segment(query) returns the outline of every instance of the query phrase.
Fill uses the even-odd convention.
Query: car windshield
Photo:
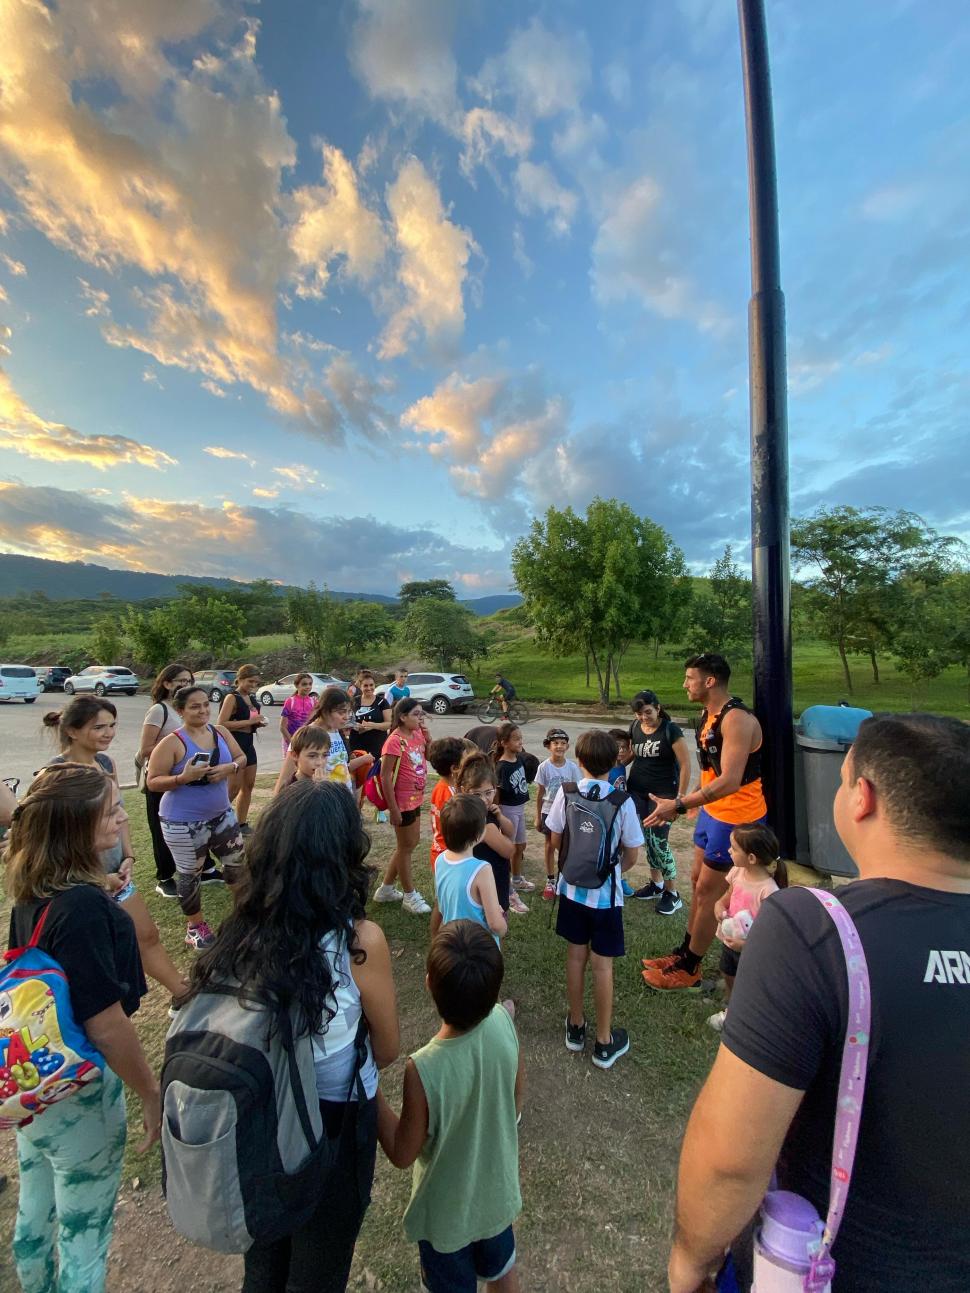
[[[32,668],[13,666],[0,668],[0,675],[13,678],[32,678],[36,676],[35,672]]]

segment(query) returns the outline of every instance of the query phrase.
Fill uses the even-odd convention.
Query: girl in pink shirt
[[[772,830],[762,823],[736,826],[730,836],[730,856],[734,865],[727,875],[728,891],[715,905],[714,912],[718,920],[718,937],[723,944],[720,967],[729,1001],[741,954],[751,926],[765,898],[788,884],[786,866],[778,856],[779,844]],[[717,1031],[721,1031],[727,1013],[726,1009],[710,1017],[707,1023]]]
[[[315,704],[315,700],[310,694],[313,687],[313,677],[308,673],[300,673],[294,680],[295,693],[284,702],[279,727],[282,739],[282,751],[284,759],[289,751],[289,745],[295,732],[306,724]]]
[[[414,915],[430,914],[431,908],[414,886],[412,875],[412,857],[420,836],[420,813],[425,791],[427,770],[425,754],[428,738],[421,702],[414,697],[404,697],[395,704],[390,733],[381,751],[381,785],[396,838],[396,845],[382,883],[375,892],[375,902],[401,901],[403,909]],[[395,883],[398,878],[401,882],[399,889]]]

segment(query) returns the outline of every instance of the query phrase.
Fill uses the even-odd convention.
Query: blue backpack
[[[26,946],[5,952],[0,970],[0,1130],[25,1125],[51,1105],[68,1097],[101,1076],[105,1062],[74,1019],[67,978],[59,963],[37,947],[51,906],[47,903]]]

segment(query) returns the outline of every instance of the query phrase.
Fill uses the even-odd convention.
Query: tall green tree
[[[394,620],[383,605],[373,602],[351,600],[333,604],[330,631],[330,638],[336,648],[334,653],[346,657],[360,655],[371,649],[386,645],[394,638],[396,626]]]
[[[294,637],[304,648],[314,670],[323,671],[330,640],[329,636],[332,612],[334,603],[327,589],[319,590],[312,581],[306,589],[291,589],[286,598],[286,618]]]
[[[424,598],[452,601],[456,601],[456,596],[453,586],[449,581],[442,579],[428,579],[430,580],[408,581],[401,585],[398,596],[402,611],[406,613],[414,602]]]
[[[184,620],[173,603],[147,611],[135,611],[132,607],[127,610],[124,628],[136,663],[148,666],[152,672],[157,672],[167,664],[173,662],[189,646],[189,637]]]
[[[432,661],[442,670],[466,666],[476,658],[486,654],[487,644],[475,627],[473,614],[454,600],[447,600],[435,597],[425,597],[413,601],[401,625],[401,635],[417,654]]]
[[[118,616],[108,614],[97,618],[92,627],[90,650],[97,663],[106,664],[116,663],[120,658],[123,650],[123,641]]]
[[[692,604],[691,647],[697,651],[717,651],[731,658],[742,651],[750,658],[753,637],[751,580],[743,575],[734,559],[732,547],[727,544],[720,558],[711,567],[708,578],[709,591],[696,595]]]
[[[966,672],[967,690],[967,698],[970,703],[970,570],[962,569],[951,573],[945,581],[945,594],[949,617],[949,629],[948,634],[950,659],[952,663],[961,665]]]
[[[202,650],[213,655],[242,651],[246,644],[244,630],[245,620],[242,611],[224,596],[203,598],[194,597],[179,599],[172,605],[172,613],[180,618],[184,631],[188,638],[197,642]]]

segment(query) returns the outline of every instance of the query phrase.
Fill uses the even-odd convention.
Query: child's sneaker
[[[420,893],[416,889],[409,893],[402,895],[402,908],[411,914],[418,915],[426,915],[431,912],[431,908]]]
[[[393,885],[381,884],[375,891],[373,896],[374,901],[382,903],[395,902],[403,900],[404,894],[400,889]]]
[[[556,880],[552,877],[547,877],[544,889],[541,896],[543,900],[548,901],[554,900],[556,896]]]
[[[523,902],[516,891],[513,888],[510,893],[509,902],[509,909],[516,914],[527,914],[529,910],[528,906]]]
[[[655,909],[657,913],[662,916],[669,916],[681,909],[683,905],[681,897],[677,891],[666,891],[665,889]]]
[[[185,945],[197,951],[204,950],[213,944],[216,936],[207,922],[203,921],[188,927],[185,938]]]
[[[586,1033],[587,1025],[585,1020],[579,1025],[572,1024],[567,1014],[565,1022],[565,1047],[572,1052],[580,1052],[585,1049]]]
[[[614,1028],[611,1033],[611,1039],[609,1043],[601,1043],[597,1040],[594,1046],[592,1060],[593,1064],[602,1069],[609,1069],[618,1059],[629,1051],[630,1043],[627,1031],[621,1028]]]
[[[199,881],[201,885],[214,884],[221,884],[226,882],[223,873],[213,864],[203,869],[199,877]]]
[[[388,810],[378,810],[376,814],[376,824],[387,824],[390,819]]]
[[[625,878],[622,878],[621,882],[622,892],[625,897],[633,897],[635,892],[633,888]]]
[[[719,1033],[723,1031],[727,1010],[721,1010],[710,1016],[707,1020],[707,1024],[714,1030]]]
[[[634,895],[638,900],[651,901],[658,899],[664,893],[664,889],[662,885],[657,885],[651,880],[648,884],[636,891]]]
[[[535,889],[535,884],[522,875],[512,877],[511,884],[513,889],[518,892],[533,892]]]

